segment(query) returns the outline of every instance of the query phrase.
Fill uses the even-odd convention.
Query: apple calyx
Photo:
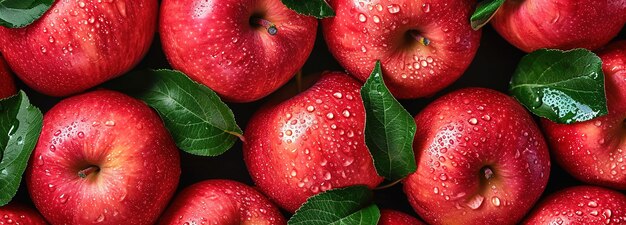
[[[490,167],[486,166],[482,168],[481,169],[481,175],[483,175],[483,177],[487,180],[489,180],[493,178],[494,177],[494,173],[492,169]]]
[[[84,169],[79,171],[78,174],[79,177],[84,179],[85,178],[91,174],[95,172],[97,172],[96,173],[100,171],[100,169],[99,167],[94,165],[90,165],[90,166]]]
[[[254,16],[251,19],[251,24],[255,26],[260,26],[265,28],[270,35],[275,35],[277,32],[278,31],[275,25],[271,22],[265,19]]]
[[[430,45],[431,41],[427,38],[423,36],[416,30],[412,30],[408,31],[409,35],[419,42],[421,44],[425,46],[426,46]]]

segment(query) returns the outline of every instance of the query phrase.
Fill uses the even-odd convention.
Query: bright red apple
[[[0,56],[0,99],[2,99],[14,95],[17,91],[11,74],[10,69],[3,59],[1,55]]]
[[[287,82],[302,66],[312,50],[316,35],[317,21],[313,18],[300,15],[284,6],[280,0],[164,0],[161,7],[160,26],[160,33],[164,50],[170,64],[176,69],[185,73],[195,80],[209,87],[226,100],[236,102],[249,102],[265,97]]]
[[[21,204],[14,203],[10,203],[10,204],[0,207],[0,225],[47,225],[47,223],[41,215],[35,210],[31,208]]]
[[[379,220],[378,225],[424,225],[424,223],[423,223],[417,219],[406,214],[398,211],[392,210],[381,210],[381,215]]]
[[[141,225],[154,223],[175,192],[180,174],[180,163],[178,150],[168,132],[155,112],[144,103],[120,93],[106,90],[99,90],[66,99],[60,102],[44,115],[43,127],[41,135],[30,160],[26,175],[26,182],[31,196],[36,206],[47,220],[53,224],[126,224]]]
[[[156,0],[58,0],[41,18],[25,28],[15,29],[0,27],[0,50],[17,76],[33,89],[44,94],[55,96],[65,96],[81,92],[127,72],[139,62],[149,49],[156,27],[158,4]]]
[[[187,188],[177,196],[171,205],[166,211],[160,220],[159,224],[164,225],[199,224],[240,225],[286,225],[286,221],[277,207],[264,196],[256,190],[244,184],[238,182],[226,180],[208,180],[193,185]]]
[[[556,159],[563,168],[575,177],[587,183],[619,189],[626,190],[626,127],[625,123],[626,117],[626,83],[626,41],[622,41],[613,44],[600,51],[599,55],[603,62],[603,69],[605,76],[605,87],[609,114],[589,121],[567,125],[555,123],[543,118],[542,123],[548,139],[551,145],[551,149]]]
[[[626,196],[618,192],[612,190],[599,187],[589,186],[578,186],[565,189],[549,196],[541,201],[529,215],[522,224],[527,225],[553,225],[551,224],[576,225],[626,224]]]
[[[376,174],[373,162],[364,140],[365,111],[360,95],[360,83],[343,73],[333,72],[324,74],[315,85],[304,92],[282,103],[263,106],[253,117],[245,130],[244,159],[253,179],[261,191],[280,206],[293,213],[311,196],[330,189],[362,184],[374,189],[383,179]]]
[[[510,43],[527,53],[542,48],[549,48],[567,50],[577,48],[585,48],[593,50],[603,46],[618,34],[626,22],[626,5],[623,0],[507,0],[493,18],[490,24]]]
[[[550,165],[548,149],[540,131],[531,117],[520,104],[510,97],[492,90],[479,88],[470,88],[457,91],[437,99],[416,116],[417,133],[414,144],[418,170],[404,180],[404,190],[417,213],[429,224],[516,224],[528,212],[543,192],[550,173]]]
[[[368,78],[376,61],[381,60],[387,86],[397,98],[415,98],[429,96],[449,85],[461,76],[473,59],[480,42],[480,31],[473,31],[468,21],[477,1],[467,0],[435,0],[425,1],[405,0],[389,1],[375,0],[371,1],[353,0],[329,0],[330,4],[338,16],[323,20],[323,32],[330,51],[346,70],[363,82]]]

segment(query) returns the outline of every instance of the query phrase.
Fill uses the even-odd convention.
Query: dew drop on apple
[[[105,123],[106,126],[115,126],[115,122],[111,120],[107,121]]]
[[[58,202],[62,203],[63,204],[67,202],[67,198],[66,198],[65,194],[61,194],[58,198]]]
[[[37,165],[42,166],[44,165],[44,159],[43,155],[39,154],[41,155],[38,156]]]
[[[501,203],[500,199],[496,196],[495,196],[493,197],[492,197],[491,201],[494,206],[498,207],[502,204]]]
[[[468,121],[470,124],[475,125],[479,122],[478,121],[476,118],[470,118]]]
[[[428,3],[424,3],[422,6],[422,10],[425,14],[426,13],[430,12],[430,4]]]
[[[334,118],[334,114],[332,113],[328,113],[326,116],[327,118],[332,120]]]
[[[380,22],[380,18],[377,16],[373,16],[373,18],[372,18],[374,23],[379,23]]]
[[[359,14],[358,18],[360,22],[366,22],[367,20],[366,16],[365,15],[361,13],[362,14]]]
[[[399,12],[400,12],[400,6],[397,4],[389,4],[391,5],[387,6],[389,14],[390,13],[391,14],[395,14]]]
[[[466,204],[466,205],[472,209],[477,209],[481,207],[484,200],[484,198],[482,195],[478,194],[477,194],[469,200]]]

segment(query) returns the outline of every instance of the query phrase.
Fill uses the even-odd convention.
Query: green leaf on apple
[[[377,206],[373,202],[373,192],[365,186],[352,186],[350,187],[330,190],[311,197],[298,209],[288,222],[288,225],[352,225],[356,224],[363,225],[376,225],[380,217],[380,212]]]
[[[475,11],[470,19],[471,26],[474,30],[478,30],[488,23],[493,17],[497,13],[498,9],[502,6],[505,0],[482,0],[477,6]]]
[[[578,49],[567,51],[542,49],[531,53],[523,57],[512,78],[510,85],[510,91],[514,97],[536,115],[558,123],[568,124],[586,121],[608,114],[606,101],[604,79],[601,59],[591,51],[584,49]]]
[[[19,28],[24,27],[32,23],[39,18],[51,7],[55,0],[0,0],[0,25],[5,27],[12,28]]]
[[[216,156],[222,154],[232,147],[237,140],[242,137],[242,131],[236,123],[233,112],[219,97],[216,93],[207,87],[192,80],[181,72],[172,70],[144,70],[127,75],[113,81],[109,87],[121,91],[144,101],[158,112],[179,148],[191,154],[203,156]]]
[[[17,192],[24,172],[31,154],[38,140],[42,128],[43,118],[41,111],[36,107],[30,104],[28,97],[22,90],[17,95],[4,99],[0,100],[0,199],[0,206],[8,204]]]
[[[365,108],[366,113],[365,136],[366,144],[372,155],[376,169],[379,175],[393,181],[402,179],[416,170],[416,162],[412,146],[416,130],[416,125],[413,118],[393,96],[384,83],[380,61],[377,61],[373,71],[361,90],[361,94]]]
[[[283,4],[290,9],[300,14],[308,16],[312,16],[318,19],[321,19],[336,16],[333,10],[328,3],[324,0],[282,0]]]

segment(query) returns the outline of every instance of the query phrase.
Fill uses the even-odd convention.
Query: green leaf
[[[332,8],[328,4],[325,0],[282,0],[283,4],[290,9],[300,14],[308,16],[312,16],[318,19],[321,19],[336,16]]]
[[[414,172],[417,166],[412,146],[416,130],[416,125],[413,118],[393,96],[384,84],[380,62],[378,60],[372,73],[360,91],[365,106],[366,116],[365,136],[366,144],[372,155],[376,169],[378,174],[390,180],[399,180]]]
[[[482,0],[478,5],[474,13],[470,18],[471,26],[474,30],[478,30],[488,23],[493,17],[499,9],[503,4],[505,0]]]
[[[196,155],[205,156],[216,156],[222,154],[233,146],[237,139],[242,137],[242,131],[236,123],[233,113],[214,91],[201,84],[194,82],[181,72],[170,70],[146,70],[127,75],[116,80],[109,85],[111,89],[119,90],[144,101],[158,112],[179,148],[186,152]]]
[[[24,27],[32,23],[39,18],[51,7],[55,0],[0,0],[0,25],[10,28],[19,28]]]
[[[567,51],[540,49],[523,57],[511,81],[510,91],[514,97],[536,115],[549,119],[555,122],[568,124],[590,120],[608,113],[605,94],[604,78],[601,59],[593,53],[585,49],[578,49]]]
[[[18,94],[12,97],[0,100],[0,199],[0,206],[5,205],[11,201],[18,189],[24,172],[31,154],[38,140],[42,127],[43,117],[41,111],[30,103],[26,94],[22,90]]]
[[[330,190],[311,197],[302,205],[288,222],[288,225],[376,225],[380,217],[380,212],[377,206],[372,203],[373,199],[373,193],[365,186],[353,186],[345,188]]]

